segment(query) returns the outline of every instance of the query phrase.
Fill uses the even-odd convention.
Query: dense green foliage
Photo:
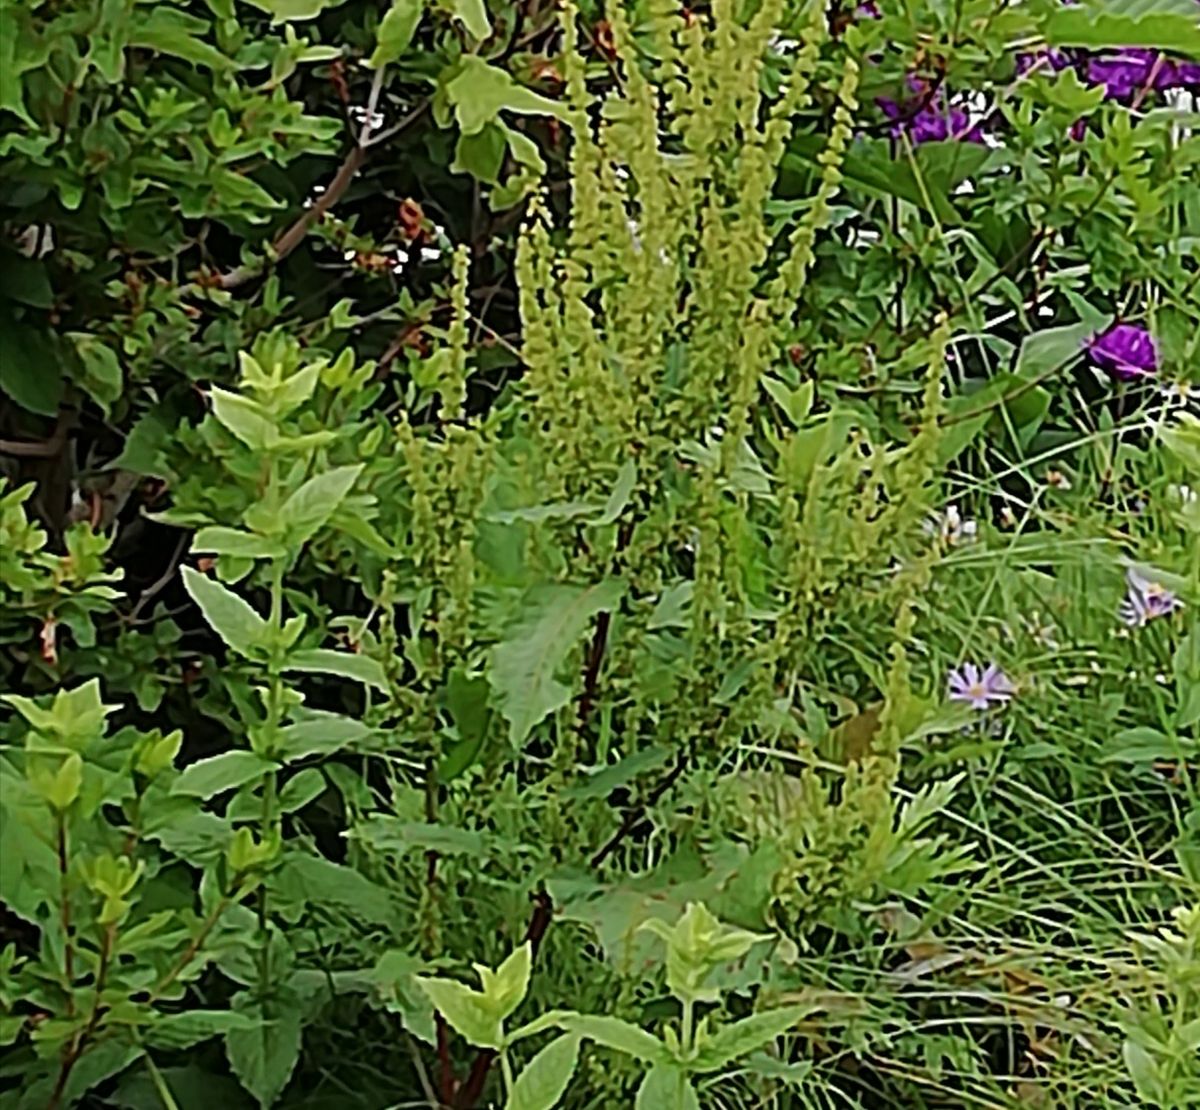
[[[0,0],[0,1107],[300,1107],[1200,1107],[1200,135],[1200,6],[1193,0],[908,0],[575,6],[475,0]]]

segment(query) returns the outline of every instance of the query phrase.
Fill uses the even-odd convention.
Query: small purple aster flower
[[[1157,368],[1157,352],[1150,332],[1142,327],[1130,324],[1115,324],[1103,332],[1092,337],[1088,344],[1088,351],[1094,363],[1118,377],[1127,380],[1153,375]]]
[[[1169,615],[1182,607],[1183,603],[1174,593],[1159,583],[1147,578],[1132,567],[1128,569],[1126,579],[1128,592],[1119,607],[1119,615],[1123,623],[1132,628],[1140,627],[1157,618]]]
[[[975,663],[964,663],[960,668],[951,671],[948,678],[949,698],[954,701],[962,702],[977,710],[987,710],[994,704],[1005,704],[1014,695],[1015,687],[996,663],[989,664],[982,672]]]

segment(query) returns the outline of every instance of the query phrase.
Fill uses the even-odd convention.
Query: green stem
[[[153,1083],[165,1110],[179,1110],[178,1105],[171,1092],[163,1076],[150,1056],[146,1054],[144,1058]]]
[[[272,746],[283,716],[282,650],[279,643],[282,624],[284,563],[276,559],[271,565],[269,628],[273,647],[268,665],[268,683],[266,735]],[[259,886],[258,901],[258,924],[261,940],[259,955],[259,997],[264,1000],[269,996],[271,975],[267,885],[265,881]],[[272,842],[277,838],[279,817],[277,812],[278,790],[277,771],[273,768],[264,774],[262,782],[262,807],[260,819],[260,841],[265,844]]]
[[[681,1045],[681,1049],[685,1056],[691,1054],[694,1036],[694,1001],[688,997],[682,1001]]]

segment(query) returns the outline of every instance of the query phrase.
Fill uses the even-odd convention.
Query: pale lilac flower
[[[1157,368],[1157,353],[1153,339],[1147,329],[1133,324],[1115,324],[1103,332],[1092,337],[1088,344],[1088,350],[1094,363],[1118,377],[1126,380],[1153,375]]]
[[[965,663],[959,668],[951,671],[948,678],[949,698],[954,701],[962,702],[977,710],[987,710],[994,704],[1004,704],[1014,695],[1015,687],[996,663],[989,664],[982,672],[975,663]]]
[[[1132,628],[1142,627],[1151,620],[1168,615],[1183,607],[1183,602],[1167,587],[1146,577],[1134,568],[1129,568],[1126,575],[1127,591],[1126,596],[1119,606],[1119,615],[1123,623]]]

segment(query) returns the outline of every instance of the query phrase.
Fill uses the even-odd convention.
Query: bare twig
[[[59,413],[54,430],[48,439],[37,441],[0,439],[0,453],[14,457],[47,459],[57,457],[62,451],[73,422],[73,412],[64,408]]]
[[[184,532],[181,536],[171,557],[167,567],[163,574],[142,592],[134,607],[125,619],[130,624],[134,624],[144,606],[166,587],[174,577],[178,568],[179,561],[184,551],[189,537],[188,533]]]
[[[416,122],[429,106],[429,100],[424,101],[392,128],[375,135],[374,125],[386,67],[381,67],[375,72],[362,126],[355,144],[346,156],[331,182],[311,206],[271,244],[268,260],[242,266],[218,278],[215,285],[224,290],[236,289],[260,274],[264,269],[281,261],[300,245],[311,227],[339,202],[365,161],[368,149],[398,134]]]

